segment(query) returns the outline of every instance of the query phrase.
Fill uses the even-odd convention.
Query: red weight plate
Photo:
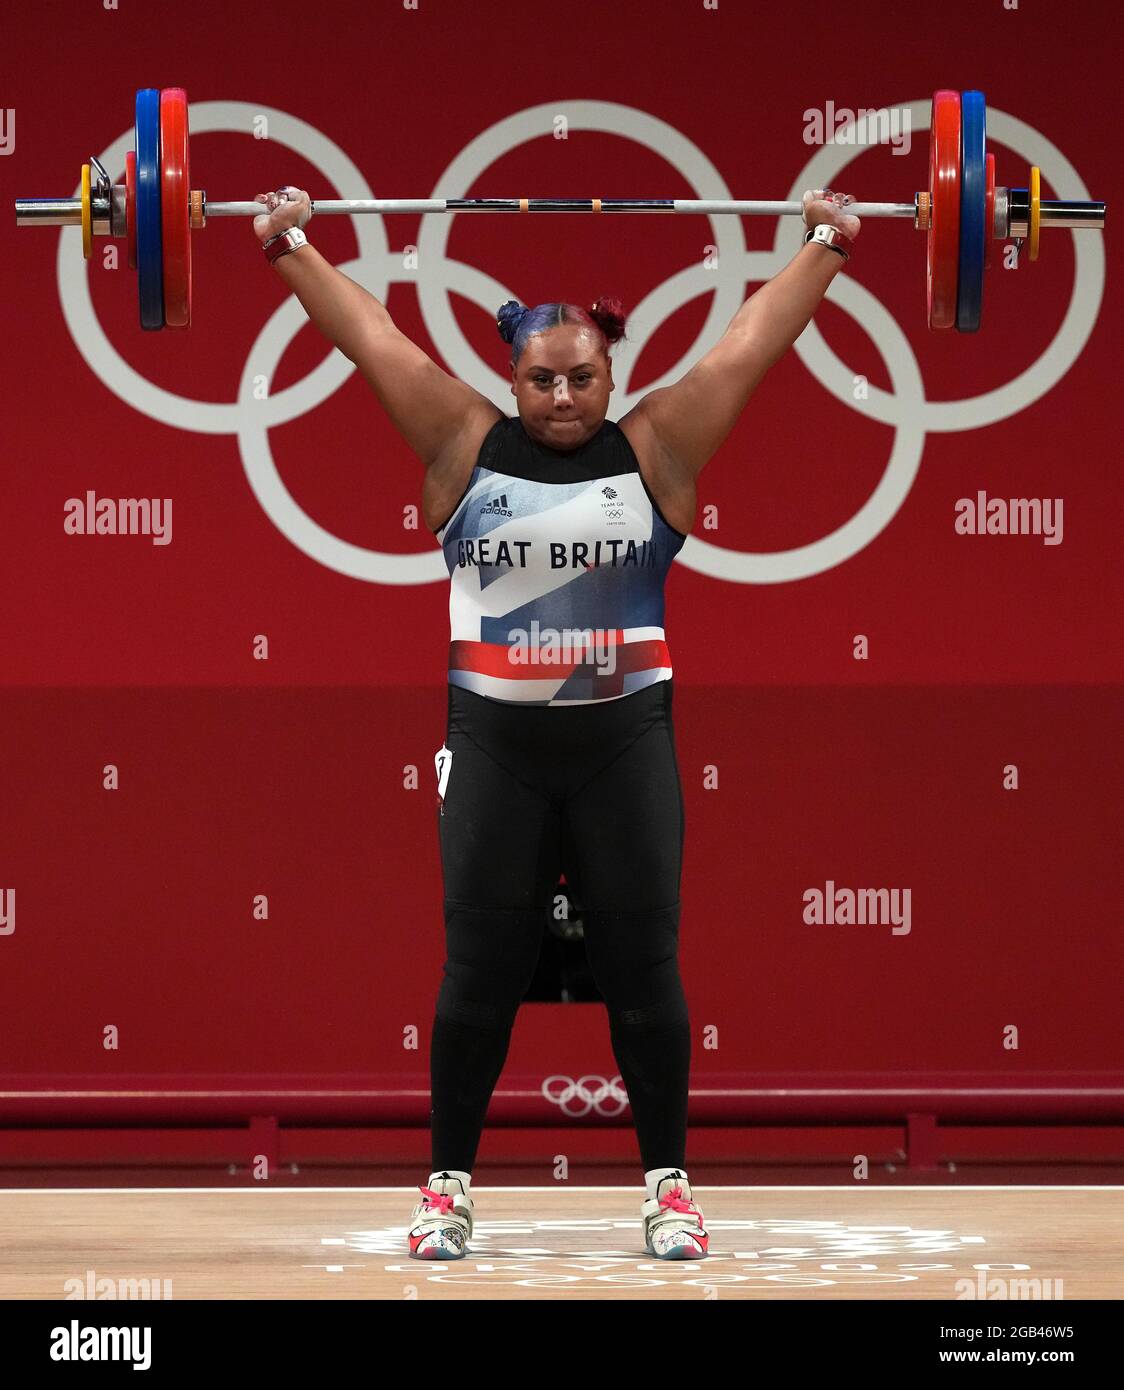
[[[162,232],[164,312],[166,327],[190,327],[192,278],[191,253],[188,109],[187,93],[181,88],[169,88],[160,92],[161,176],[161,228]]]
[[[933,94],[930,133],[929,186],[931,208],[927,247],[927,293],[929,325],[931,329],[951,329],[956,323],[960,228],[960,159],[961,127],[960,96],[957,90],[942,89]]]
[[[127,260],[129,269],[137,270],[136,190],[136,157],[134,149],[126,152],[126,179],[126,222]]]
[[[995,236],[994,226],[995,216],[995,155],[987,152],[986,159],[985,236],[985,269],[991,266],[993,259]]]

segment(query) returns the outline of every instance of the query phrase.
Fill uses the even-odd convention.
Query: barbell
[[[845,210],[860,217],[908,218],[927,235],[926,280],[927,318],[930,329],[975,332],[981,323],[984,276],[997,240],[1014,239],[1019,255],[1025,241],[1029,261],[1038,259],[1041,229],[1102,230],[1105,202],[1041,199],[1039,168],[1031,167],[1028,188],[997,185],[994,155],[986,150],[986,106],[983,92],[942,89],[934,93],[929,134],[928,187],[906,202],[853,203]],[[144,88],[136,92],[134,149],[126,153],[124,182],[115,184],[95,156],[81,168],[80,195],[75,198],[21,198],[16,203],[17,226],[82,226],[83,255],[89,260],[96,237],[124,238],[129,266],[137,270],[141,328],[190,327],[192,292],[191,235],[214,218],[265,215],[261,202],[211,202],[204,191],[190,187],[188,99],[183,88]],[[517,213],[653,213],[800,216],[801,202],[779,201],[523,197],[466,199],[337,199],[312,201],[315,214],[508,212]]]

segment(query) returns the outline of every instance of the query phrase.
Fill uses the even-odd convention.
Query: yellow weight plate
[[[89,163],[81,166],[81,214],[83,257],[88,260],[91,256],[93,239],[92,230],[91,183]]]
[[[1030,171],[1029,196],[1030,205],[1029,212],[1028,247],[1028,254],[1030,261],[1037,261],[1039,252],[1040,218],[1040,169],[1035,165]]]

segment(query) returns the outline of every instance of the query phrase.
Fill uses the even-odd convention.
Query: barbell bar
[[[975,331],[981,322],[983,271],[990,262],[993,241],[1011,238],[1028,245],[1028,259],[1037,260],[1042,229],[1103,230],[1106,203],[1040,198],[1040,170],[1032,167],[1028,188],[996,185],[993,155],[986,153],[984,94],[943,89],[934,94],[930,127],[929,186],[907,202],[852,203],[844,210],[861,218],[907,218],[927,235],[927,295],[929,328]],[[253,201],[211,201],[204,190],[190,188],[187,98],[182,88],[137,91],[135,149],[126,155],[126,181],[115,185],[95,156],[84,168],[79,198],[16,198],[16,226],[82,226],[84,255],[89,258],[97,237],[125,238],[141,284],[142,328],[188,327],[191,319],[191,232],[204,228],[210,219],[265,215],[263,204]],[[315,215],[494,213],[569,213],[799,216],[801,202],[768,200],[560,198],[519,198],[343,199],[311,200]]]
[[[435,214],[469,212],[669,213],[719,215],[801,215],[803,204],[794,201],[655,199],[537,198],[499,199],[310,199],[315,214]],[[81,224],[80,198],[25,198],[15,200],[18,226],[58,226]],[[1104,229],[1105,203],[1042,199],[1041,225],[1064,229]],[[860,217],[917,219],[919,207],[915,201],[906,203],[852,203],[844,210]],[[263,204],[255,202],[212,202],[202,194],[205,219],[266,214]],[[109,230],[107,203],[95,196],[93,204],[94,235],[115,237],[124,234]],[[1005,235],[1025,237],[1027,233],[1025,197],[1023,215],[1015,220]],[[114,198],[124,205],[124,184],[113,185]],[[115,229],[122,209],[113,207]],[[1027,195],[1028,189],[1000,190]]]

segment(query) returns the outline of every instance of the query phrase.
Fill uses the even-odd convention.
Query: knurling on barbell
[[[1041,199],[1039,169],[1031,168],[1029,188],[996,186],[994,155],[986,151],[986,108],[982,92],[942,89],[934,93],[929,130],[929,186],[904,203],[854,203],[845,210],[859,217],[908,219],[926,235],[926,294],[929,328],[975,332],[982,314],[983,269],[991,263],[994,241],[1013,238],[1018,248],[1026,241],[1029,261],[1038,259],[1041,229],[1103,230],[1105,202]],[[264,215],[257,201],[217,202],[190,186],[188,100],[183,88],[145,89],[136,92],[134,149],[126,154],[124,183],[111,187],[99,163],[98,190],[92,188],[89,166],[83,166],[80,197],[16,199],[17,226],[82,226],[84,254],[88,257],[97,236],[125,237],[129,267],[137,269],[141,326],[146,329],[191,325],[191,234],[216,218]],[[315,214],[430,214],[466,212],[743,215],[800,216],[803,204],[794,201],[571,198],[519,198],[495,199],[312,199]]]

